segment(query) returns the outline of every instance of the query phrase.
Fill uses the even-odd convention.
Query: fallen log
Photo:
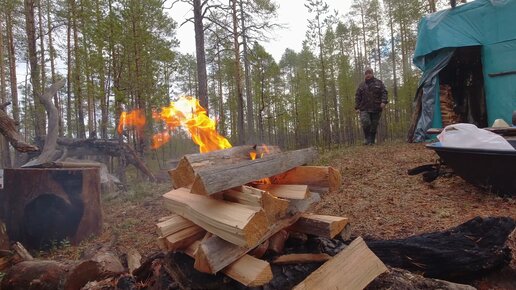
[[[187,186],[193,183],[194,181],[196,171],[212,167],[217,167],[229,164],[233,164],[245,160],[250,160],[251,158],[250,153],[253,152],[259,156],[265,153],[268,154],[274,154],[281,151],[278,146],[261,146],[243,145],[221,150],[213,151],[205,153],[191,154],[185,155],[179,162],[175,169],[169,171],[169,172],[174,188],[178,188]]]
[[[331,192],[336,191],[340,186],[342,182],[342,178],[340,172],[335,168],[328,166],[299,166],[281,174],[270,177],[271,183],[274,184],[302,184],[317,188],[327,188]]]
[[[298,221],[289,228],[290,231],[294,231],[329,238],[333,238],[343,231],[345,227],[348,223],[348,219],[343,217],[339,217],[326,215],[322,215],[310,214],[307,213],[302,215]]]
[[[32,261],[23,261],[13,266],[7,271],[0,284],[0,288],[4,290],[16,290],[33,289],[48,290],[63,289],[62,287],[65,283],[68,277],[69,265],[61,262],[42,260],[34,260]]]
[[[374,280],[365,288],[366,290],[387,289],[431,289],[454,290],[475,290],[476,288],[469,285],[459,284],[447,281],[429,278],[426,278],[420,275],[401,269],[388,267],[389,270],[379,276]]]
[[[507,217],[477,217],[454,228],[440,232],[428,233],[403,239],[375,241],[366,241],[369,248],[387,265],[408,270],[412,272],[422,273],[423,276],[457,282],[463,282],[475,279],[506,266],[511,261],[511,252],[506,243],[509,235],[516,226],[514,219]]]
[[[360,236],[341,252],[328,261],[310,275],[293,289],[297,290],[306,289],[337,289],[341,288],[352,289],[362,289],[366,286],[379,275],[387,270],[384,264],[369,249]]]
[[[192,193],[204,195],[209,195],[254,181],[269,177],[281,173],[298,166],[312,162],[318,154],[314,148],[308,148],[299,150],[286,152],[267,156],[253,160],[245,160],[235,164],[231,164],[200,170],[196,174],[191,190]]]
[[[31,152],[35,152],[40,151],[38,147],[27,143],[22,140],[23,139],[19,134],[16,128],[16,124],[14,119],[13,119],[7,115],[4,109],[9,103],[3,104],[3,108],[0,111],[0,132],[14,148],[16,150],[23,153]]]
[[[181,188],[169,192],[163,195],[166,207],[177,214],[182,216],[208,231],[233,244],[245,247],[256,244],[267,231],[268,223],[267,217],[263,211],[239,204],[211,198],[206,196],[191,194],[187,188]]]

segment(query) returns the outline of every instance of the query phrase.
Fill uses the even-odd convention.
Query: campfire
[[[167,252],[183,252],[195,260],[194,269],[209,274],[223,273],[246,286],[258,286],[268,283],[273,277],[269,262],[258,258],[270,250],[278,255],[277,263],[323,262],[331,258],[327,255],[304,253],[282,256],[284,244],[291,232],[307,234],[330,238],[349,231],[348,218],[308,214],[309,207],[320,199],[318,192],[334,190],[340,185],[340,173],[331,167],[323,166],[304,166],[316,160],[317,152],[312,148],[283,152],[277,146],[253,145],[232,147],[229,141],[217,133],[215,121],[209,118],[196,99],[185,97],[153,113],[154,119],[164,127],[153,136],[153,148],[160,147],[172,138],[170,132],[179,127],[189,132],[194,143],[198,145],[200,153],[187,155],[182,158],[174,170],[169,171],[174,189],[163,195],[165,205],[173,214],[163,218],[157,223],[158,241],[161,249]],[[129,125],[139,130],[146,124],[137,110],[121,115],[119,131]],[[372,269],[365,280],[370,281],[386,269],[381,262],[370,250],[367,266]],[[365,247],[364,242],[357,241],[357,247]]]

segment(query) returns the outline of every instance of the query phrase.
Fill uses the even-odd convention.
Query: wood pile
[[[460,115],[456,113],[454,109],[456,106],[452,93],[452,89],[450,85],[444,84],[440,86],[440,106],[442,118],[443,127],[453,124],[460,123]]]
[[[249,287],[261,286],[272,280],[273,274],[269,262],[260,258],[266,253],[274,253],[278,258],[271,263],[283,264],[326,263],[329,269],[344,264],[351,268],[357,263],[363,265],[360,271],[351,271],[358,278],[355,282],[364,287],[377,276],[386,270],[385,266],[367,247],[361,239],[356,241],[359,258],[354,258],[354,247],[350,247],[348,255],[332,257],[326,254],[300,253],[293,255],[282,255],[285,242],[290,234],[313,235],[330,239],[342,234],[349,234],[348,218],[312,214],[305,212],[321,198],[316,191],[322,192],[337,189],[341,183],[340,173],[333,168],[324,166],[305,166],[315,159],[317,153],[313,148],[284,152],[275,147],[239,146],[228,149],[200,154],[185,155],[170,173],[174,189],[163,195],[165,205],[173,214],[160,220],[157,224],[158,242],[161,249],[167,252],[182,252],[194,259],[193,267],[199,272],[211,274],[221,273]],[[338,283],[348,283],[350,278],[337,275],[331,279],[325,279],[326,275],[333,274],[324,272],[310,275],[310,279],[299,285],[300,290],[322,280],[326,281],[329,288]]]

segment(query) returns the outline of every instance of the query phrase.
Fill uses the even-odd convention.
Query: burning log
[[[271,183],[274,184],[299,184],[308,185],[311,191],[316,191],[321,188],[327,188],[331,192],[336,191],[340,187],[342,178],[340,172],[335,168],[327,166],[299,166],[281,174],[270,177]]]
[[[242,161],[235,164],[230,164],[213,167],[197,171],[191,191],[193,193],[204,195],[209,195],[271,176],[279,174],[298,166],[312,162],[318,154],[314,148],[308,148],[299,150],[286,152],[263,157],[258,159]]]
[[[240,246],[247,246],[256,244],[267,230],[267,218],[263,210],[249,207],[240,204],[223,201],[204,196],[191,194],[187,188],[180,188],[165,194],[165,206],[174,212],[188,219],[196,224],[230,242]]]
[[[280,152],[280,149],[276,146],[258,146],[245,145],[233,147],[228,149],[213,151],[205,153],[191,154],[185,155],[180,161],[176,168],[169,171],[173,184],[174,188],[185,187],[191,185],[194,181],[196,172],[205,168],[223,166],[223,165],[232,164],[245,160],[250,160],[251,158],[250,154],[253,152],[259,156],[265,153],[270,154],[274,154]]]

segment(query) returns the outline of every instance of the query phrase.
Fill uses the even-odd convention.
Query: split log
[[[342,182],[341,173],[335,168],[327,166],[299,166],[281,174],[270,177],[271,182],[274,184],[302,184],[310,186],[308,187],[321,188],[327,188],[331,192],[336,191],[340,186]]]
[[[294,288],[295,290],[306,289],[362,289],[366,286],[379,275],[387,270],[384,264],[374,254],[367,246],[360,236],[341,252],[312,273],[303,281]]]
[[[279,265],[290,264],[299,264],[319,262],[325,262],[333,258],[329,255],[325,253],[316,254],[308,253],[309,254],[305,253],[303,254],[289,254],[280,256],[274,259],[272,263],[275,264]]]
[[[17,128],[16,130],[16,125],[15,120],[8,116],[4,110],[5,106],[11,103],[3,104],[3,109],[0,109],[0,132],[9,142],[14,148],[16,150],[23,153],[31,152],[35,152],[40,151],[38,147],[27,143],[22,140],[23,138],[19,134]]]
[[[206,196],[191,194],[187,188],[181,188],[169,192],[163,195],[166,207],[176,213],[193,222],[208,231],[233,244],[245,247],[256,244],[267,231],[268,223],[267,217],[262,210],[258,210],[239,204],[211,198]]]
[[[441,232],[428,233],[403,239],[378,241],[368,241],[367,243],[371,250],[385,263],[393,267],[406,269],[412,272],[423,273],[423,276],[457,282],[462,282],[475,279],[506,266],[511,260],[511,252],[506,243],[509,235],[516,226],[515,220],[509,217],[487,218],[477,217],[454,228]]]
[[[281,173],[298,166],[312,162],[316,157],[317,153],[314,148],[308,148],[299,150],[286,152],[267,156],[253,160],[245,160],[234,164],[230,164],[197,171],[191,191],[193,193],[204,195],[209,195],[254,181],[269,177]]]
[[[289,230],[328,238],[333,238],[343,231],[345,227],[348,223],[348,219],[343,217],[338,217],[334,216],[310,214],[304,213],[296,223],[289,228]]]
[[[182,229],[165,237],[159,237],[159,239],[163,239],[162,243],[164,246],[163,250],[172,251],[181,250],[186,248],[196,241],[203,237],[206,233],[206,231],[200,227],[196,225],[192,225],[192,226]]]
[[[388,271],[382,274],[374,280],[365,288],[366,290],[385,289],[431,289],[454,290],[475,290],[476,288],[469,285],[459,284],[447,281],[429,278],[426,278],[420,275],[401,269],[388,267]]]
[[[273,277],[272,271],[269,263],[265,261],[255,258],[249,255],[245,255],[239,259],[222,270],[224,274],[247,287],[255,287],[263,285],[269,282]]]
[[[268,192],[251,187],[247,186],[242,186],[237,188],[227,190],[223,192],[223,196],[225,200],[254,207],[263,209],[268,218],[269,222],[273,222],[280,218],[284,217],[287,213],[287,210],[290,202],[284,199],[278,198],[272,195]]]
[[[167,219],[156,224],[157,228],[157,234],[162,237],[166,237],[172,234],[184,229],[195,225],[194,223],[186,219],[181,216],[175,214],[168,217],[167,218]]]
[[[228,266],[220,272],[224,274],[245,286],[250,287],[255,287],[263,285],[269,282],[273,277],[271,268],[269,263],[249,255],[244,255]],[[190,246],[185,252],[188,255],[193,258],[200,244],[198,240]]]
[[[205,153],[191,154],[185,155],[179,162],[175,169],[169,171],[169,172],[174,188],[186,187],[194,182],[195,174],[197,171],[212,167],[217,167],[237,163],[244,160],[251,160],[250,153],[253,152],[259,155],[264,153],[269,154],[274,154],[281,151],[278,146],[261,146],[243,145],[221,150],[213,151]]]
[[[195,254],[195,261],[194,268],[202,272],[209,273],[216,273],[232,263],[249,252],[254,248],[262,243],[274,234],[284,228],[294,223],[299,217],[299,213],[289,218],[286,218],[277,222],[269,227],[266,232],[259,241],[247,247],[244,247],[236,245],[224,240],[217,236],[211,237],[201,243]]]
[[[307,185],[293,185],[271,184],[257,184],[256,187],[262,190],[268,191],[274,196],[279,198],[290,199],[305,199],[309,197],[310,193]]]

